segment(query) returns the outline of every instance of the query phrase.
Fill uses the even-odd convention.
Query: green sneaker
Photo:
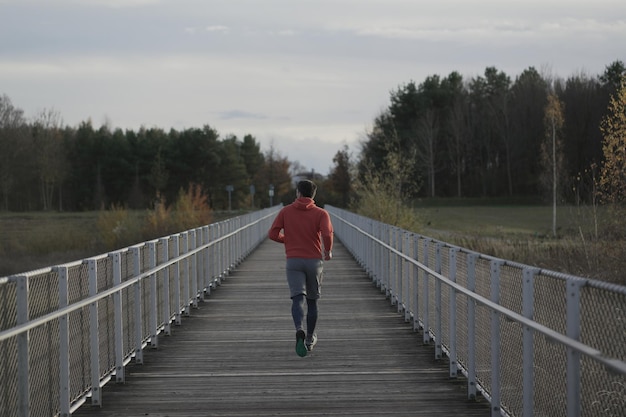
[[[299,329],[296,333],[296,345],[295,349],[297,354],[301,357],[305,357],[307,354],[307,349],[305,345],[305,341],[306,335],[304,331]]]

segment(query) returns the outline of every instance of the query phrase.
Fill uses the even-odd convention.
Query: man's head
[[[300,196],[305,197],[314,198],[315,196],[317,187],[316,184],[309,180],[302,180],[297,183],[297,191],[299,192]]]

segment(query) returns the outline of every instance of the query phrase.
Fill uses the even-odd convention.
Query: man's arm
[[[284,234],[282,231],[283,229],[282,212],[279,212],[278,216],[277,216],[272,225],[268,233],[268,237],[272,240],[284,244]]]
[[[332,257],[332,249],[334,241],[334,233],[332,225],[329,214],[325,211],[325,216],[323,216],[321,227],[321,231],[322,239],[324,247],[324,260],[330,260]]]

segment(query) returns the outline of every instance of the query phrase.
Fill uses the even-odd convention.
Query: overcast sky
[[[223,136],[253,134],[266,152],[272,145],[276,151],[307,168],[326,175],[336,152],[346,143],[355,156],[359,153],[359,143],[377,115],[388,106],[390,92],[411,81],[422,82],[429,74],[445,76],[456,70],[467,79],[482,74],[487,66],[495,66],[513,79],[529,66],[564,78],[581,72],[595,76],[616,60],[626,61],[626,0],[530,0],[516,1],[428,0],[0,0],[0,94],[4,94],[31,119],[44,109],[58,111],[65,125],[75,126],[90,118],[96,128],[107,122],[111,127],[137,130],[141,126],[180,130],[210,125]]]

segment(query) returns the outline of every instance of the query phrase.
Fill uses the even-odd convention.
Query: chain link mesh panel
[[[568,319],[579,323],[580,331],[579,341],[601,352],[606,357],[626,363],[626,287],[614,285],[544,270],[536,269],[532,292],[532,320],[563,335],[567,335]],[[567,350],[565,346],[537,332],[532,333],[533,416],[565,415],[567,408]],[[465,288],[469,288],[470,265],[469,256],[476,256],[474,294],[492,300],[492,262],[499,262],[500,268],[498,295],[499,305],[519,315],[523,315],[524,269],[532,267],[469,252],[457,247],[456,283]],[[464,294],[456,293],[456,350],[458,363],[467,368],[469,361],[469,334],[471,329],[475,330],[475,360],[477,381],[488,396],[492,392],[491,341],[491,326],[493,314],[490,309],[476,302],[475,316],[470,316],[470,304],[474,303]],[[626,409],[626,375],[613,373],[593,358],[580,355],[580,416],[623,416]],[[523,409],[523,328],[520,323],[499,315],[498,320],[500,336],[499,356],[501,365],[499,383],[501,406],[511,416],[521,416]],[[406,284],[412,294],[405,295],[405,300],[417,298],[417,304],[406,301],[419,321],[427,320],[428,328],[423,330],[431,333],[448,348],[450,327],[449,307],[451,299],[445,285],[441,287],[441,335],[436,334],[436,278],[420,271],[417,286],[411,274],[406,274],[412,282]],[[412,260],[426,264],[433,271],[436,266],[436,245],[441,243],[441,275],[448,277],[450,269],[448,249],[455,247],[414,234],[413,240],[417,246],[417,251],[409,246],[395,248]],[[347,220],[362,230],[375,230],[384,236],[392,227],[339,209],[328,208],[332,214]],[[359,240],[370,238],[337,221],[336,234],[352,252],[359,247]],[[575,279],[580,286],[580,317],[568,317],[567,301],[573,295],[568,292],[567,282]],[[388,249],[383,249],[375,256],[359,253],[353,253],[357,258],[365,260],[363,267],[368,270],[383,259]],[[424,310],[424,290],[428,295],[428,311]],[[425,240],[430,241],[425,253],[423,244]],[[425,290],[424,280],[429,282]]]
[[[3,383],[0,383],[0,415],[10,415],[10,411],[17,409],[18,400],[17,363],[17,343],[15,338],[0,341],[0,379]],[[16,298],[16,283],[8,281],[0,284],[0,304],[2,307],[0,310],[0,331],[9,329],[13,327],[17,324],[17,306],[15,302]]]

